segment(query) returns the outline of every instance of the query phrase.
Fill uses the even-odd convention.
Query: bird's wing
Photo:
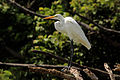
[[[65,22],[66,26],[64,27],[66,27],[66,31],[70,39],[73,39],[75,42],[80,43],[89,49],[91,48],[91,46],[88,40],[80,26],[73,18],[69,17],[67,17],[66,19],[65,17]]]

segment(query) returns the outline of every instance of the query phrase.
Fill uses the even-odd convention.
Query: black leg
[[[70,58],[68,63],[68,67],[63,68],[61,71],[65,71],[63,70],[68,69],[69,70],[72,64],[71,65],[72,61],[72,58],[74,53],[73,40],[71,40],[71,45],[70,43],[71,49],[71,53]]]
[[[73,56],[74,52],[73,41],[72,39],[71,41],[71,45],[70,43],[71,48],[71,52],[70,59],[68,63],[68,68],[72,67],[71,66]]]

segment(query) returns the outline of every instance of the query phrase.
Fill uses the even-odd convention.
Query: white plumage
[[[83,45],[89,50],[91,47],[90,43],[84,33],[80,26],[73,18],[69,17],[64,18],[62,15],[58,14],[54,15],[56,16],[51,16],[43,19],[56,19],[60,21],[56,21],[54,25],[55,25],[55,29],[60,32],[62,33],[66,33],[70,39],[71,40],[75,41],[77,43],[81,43]]]

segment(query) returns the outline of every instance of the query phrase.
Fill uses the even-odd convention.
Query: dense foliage
[[[73,61],[82,65],[85,65],[90,67],[103,68],[103,63],[106,62],[110,64],[112,66],[115,64],[120,62],[120,57],[119,53],[120,53],[119,47],[120,49],[120,43],[119,39],[120,35],[116,33],[103,30],[100,29],[96,26],[88,21],[81,18],[77,15],[70,14],[75,12],[94,21],[95,22],[104,27],[120,31],[120,1],[118,0],[34,0],[33,4],[31,4],[32,0],[16,0],[16,2],[34,11],[39,14],[46,15],[62,14],[64,17],[69,16],[73,17],[75,20],[83,22],[89,25],[89,27],[94,29],[97,32],[92,32],[81,26],[82,27],[92,46],[91,50],[88,51],[85,47],[80,44],[75,44],[74,42],[74,49],[75,51]],[[33,53],[32,50],[42,50],[42,51],[54,53],[54,55],[58,55],[67,59],[69,58],[70,54],[70,42],[68,37],[64,34],[62,34],[55,30],[54,25],[55,20],[45,20],[39,17],[27,14],[20,9],[11,4],[10,4],[5,0],[0,0],[0,61],[5,62],[27,63],[38,64],[42,64],[67,65],[67,63],[61,63],[57,60],[46,56],[45,55],[37,54]],[[49,77],[50,79],[55,78],[52,80],[56,80],[58,78],[51,76],[47,75],[37,76],[38,74],[27,72],[21,68],[15,68],[1,67],[0,72],[0,79],[3,80],[11,80],[15,79],[16,80],[28,80],[28,78],[32,80],[37,80],[41,78],[41,80],[48,80],[44,77]],[[17,54],[11,54],[11,53],[9,49],[14,50]]]

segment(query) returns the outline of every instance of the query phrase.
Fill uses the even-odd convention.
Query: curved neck
[[[62,23],[64,23],[65,19],[64,21],[64,18],[59,21]]]
[[[63,16],[62,15],[59,19],[60,23],[64,23],[64,21],[65,21]]]
[[[59,19],[57,19],[61,22],[64,22],[64,17],[63,16],[59,16]]]

